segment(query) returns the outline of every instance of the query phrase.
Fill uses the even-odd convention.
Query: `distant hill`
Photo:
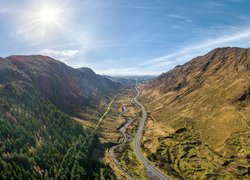
[[[158,76],[154,75],[130,75],[124,76],[126,75],[122,76],[123,75],[119,76],[113,76],[117,78],[131,79],[139,81],[147,80],[156,78]]]
[[[136,80],[128,78],[122,77],[116,77],[104,75],[103,76],[115,82],[121,83],[122,84],[126,86],[134,86],[136,84]]]
[[[175,161],[171,160],[173,167],[185,177],[194,177],[193,173],[202,174],[196,178],[209,177],[204,169],[212,171],[211,168],[216,170],[216,166],[222,167],[223,171],[218,171],[210,177],[220,177],[220,173],[224,174],[228,174],[234,178],[238,176],[246,176],[250,174],[249,166],[250,158],[250,80],[250,49],[232,48],[218,48],[205,55],[195,58],[183,65],[177,66],[173,69],[161,75],[141,88],[142,92],[141,99],[155,121],[161,123],[177,132],[183,134],[183,137],[178,134],[174,134],[170,139],[161,141],[162,146],[158,153],[162,153],[163,147],[167,149],[167,144],[173,142],[178,142],[175,147],[185,151],[187,159],[178,157],[178,149],[173,150]],[[196,167],[194,160],[200,156],[197,161],[202,161],[201,157],[210,159],[211,164],[205,167],[205,161],[200,170]],[[192,173],[183,169],[184,165],[177,166],[177,163],[187,163],[188,169],[193,169]],[[198,144],[189,144],[188,135],[195,138]],[[192,158],[189,158],[189,153],[192,149],[196,155]],[[203,149],[207,144],[214,152]],[[186,146],[183,141],[178,141],[182,138],[186,139]],[[184,133],[182,128],[186,128],[187,133]],[[203,141],[201,146],[197,139]],[[197,155],[199,147],[201,155]],[[165,143],[164,147],[162,143]],[[189,147],[185,150],[188,145]]]
[[[152,79],[156,77],[156,76],[147,75],[143,76],[114,76],[102,75],[105,77],[111,79],[111,80],[122,84],[126,86],[133,86],[137,83],[135,82],[140,82]]]
[[[11,77],[6,76],[7,73],[2,71],[4,80],[8,82],[8,78],[15,78],[19,81],[24,81],[28,82],[32,85],[43,95],[47,98],[55,105],[63,111],[71,115],[78,116],[85,118],[91,118],[87,115],[89,114],[93,115],[96,114],[98,110],[102,110],[101,103],[106,102],[113,97],[116,92],[122,87],[121,84],[112,81],[99,75],[95,74],[92,70],[87,68],[75,69],[68,66],[61,62],[46,56],[35,55],[33,56],[11,56],[1,60],[6,64],[9,64],[10,69],[13,71]],[[17,75],[21,73],[21,76]]]

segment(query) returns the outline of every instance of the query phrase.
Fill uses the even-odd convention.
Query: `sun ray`
[[[65,25],[68,20],[70,12],[69,6],[65,3],[61,3],[58,1],[41,0],[37,0],[36,3],[32,4],[30,7],[30,11],[26,11],[24,14],[23,18],[23,22],[17,32],[17,34],[22,35],[24,38],[29,39],[45,41],[51,40],[57,38],[59,34],[64,31]]]

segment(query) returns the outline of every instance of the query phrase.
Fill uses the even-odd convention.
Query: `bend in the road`
[[[134,102],[141,108],[142,112],[142,117],[141,122],[138,129],[135,140],[134,141],[134,150],[136,154],[141,161],[147,169],[151,171],[153,175],[154,175],[160,179],[170,179],[170,178],[158,169],[150,164],[148,160],[144,157],[141,151],[140,144],[141,144],[140,142],[142,134],[145,124],[147,117],[147,113],[145,108],[137,99],[138,95],[139,97],[140,92],[136,84],[135,88],[137,92],[137,94],[134,99]]]

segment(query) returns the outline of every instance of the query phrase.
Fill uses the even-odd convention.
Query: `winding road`
[[[139,97],[140,92],[136,84],[135,88],[137,92],[137,94],[133,100],[139,107],[140,105],[140,107],[142,111],[142,117],[141,122],[136,135],[133,146],[134,147],[134,151],[140,160],[144,165],[148,171],[150,171],[152,175],[158,179],[162,180],[162,179],[166,180],[170,180],[170,178],[158,169],[150,164],[150,163],[143,155],[140,148],[141,143],[140,142],[142,134],[145,124],[145,122],[147,118],[147,112],[145,108],[137,99],[138,95]]]

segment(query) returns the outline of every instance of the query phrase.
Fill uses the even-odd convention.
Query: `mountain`
[[[158,163],[162,162],[163,154],[165,154],[165,162],[169,162],[173,169],[185,178],[194,178],[229,177],[234,178],[250,175],[249,161],[250,163],[250,81],[250,49],[232,48],[218,48],[203,56],[195,58],[183,65],[178,66],[146,84],[141,87],[142,93],[140,97],[155,122],[163,125],[172,131],[168,137],[159,138],[159,144],[156,151],[152,157]],[[200,165],[198,167],[196,161],[200,161]]]
[[[94,71],[89,68],[83,67],[78,69],[82,74],[87,81],[88,79],[88,84],[93,84],[91,85],[93,89],[97,89],[99,93],[102,93],[104,97],[105,96],[109,96],[111,95],[122,87],[123,87],[122,84],[113,81],[108,78],[104,77],[100,75],[97,75]]]
[[[118,87],[114,86],[114,89],[101,93],[103,87],[105,91],[113,82],[107,86],[91,84],[91,81],[96,79],[110,82],[110,80],[104,79],[98,75],[92,74],[88,75],[90,70],[77,70],[69,67],[64,64],[47,57],[41,56],[13,56],[6,58],[0,58],[0,179],[99,179],[103,178],[108,179],[114,179],[114,175],[111,171],[110,167],[104,164],[96,158],[93,152],[99,141],[98,138],[93,130],[85,128],[79,123],[63,112],[64,108],[69,108],[69,112],[74,112],[70,109],[78,105],[88,104],[85,100],[87,96],[97,96],[101,98],[98,102],[96,97],[91,97],[96,105],[102,100],[106,98],[101,96],[112,95]],[[83,113],[89,113],[89,111],[84,109]],[[60,102],[58,98],[63,98]],[[81,101],[76,100],[81,97]],[[74,103],[72,105],[67,103]],[[93,92],[87,92],[88,90]]]
[[[8,63],[15,72],[13,76],[17,73],[21,73],[23,75],[18,77],[24,77],[27,79],[18,79],[21,80],[27,80],[43,95],[47,98],[55,105],[63,111],[71,115],[89,119],[91,118],[88,114],[94,115],[98,113],[98,111],[102,111],[102,104],[109,101],[114,95],[122,86],[118,83],[116,83],[108,79],[96,74],[90,69],[86,68],[75,69],[68,66],[61,62],[46,56],[34,55],[32,56],[13,56],[7,57],[4,61],[4,63]],[[6,80],[7,78],[5,74]],[[6,74],[5,72],[2,73]]]

